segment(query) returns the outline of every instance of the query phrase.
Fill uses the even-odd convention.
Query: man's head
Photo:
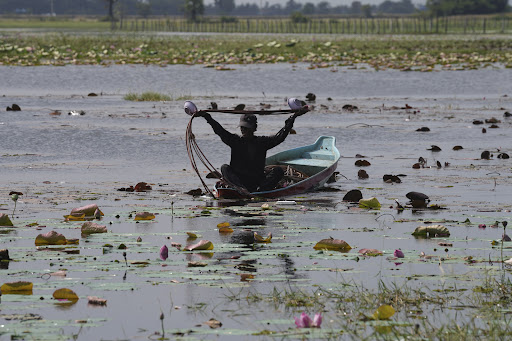
[[[239,126],[241,129],[242,135],[246,135],[244,132],[250,131],[250,133],[254,133],[257,129],[257,117],[253,114],[244,114],[240,117],[240,121]]]

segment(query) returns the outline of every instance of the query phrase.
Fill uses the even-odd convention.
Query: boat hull
[[[309,192],[317,189],[323,186],[333,174],[337,168],[337,165],[340,155],[335,145],[335,138],[328,136],[320,136],[314,144],[293,149],[276,154],[267,158],[266,165],[278,165],[291,166],[309,176],[303,180],[289,186],[268,191],[256,192],[251,193],[250,197],[277,198]],[[248,197],[231,188],[219,188],[215,186],[215,195],[218,198],[233,199],[240,199]]]

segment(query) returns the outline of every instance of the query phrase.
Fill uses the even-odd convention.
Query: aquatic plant
[[[280,36],[208,35],[153,37],[113,34],[108,37],[101,35],[85,35],[62,34],[29,35],[5,34],[0,41],[1,65],[35,66],[40,65],[69,65],[152,64],[164,67],[171,64],[202,65],[222,70],[234,68],[225,65],[272,63],[309,63],[311,69],[330,67],[355,67],[359,65],[377,70],[394,69],[405,71],[464,70],[495,66],[500,64],[506,67],[512,66],[512,42],[506,38],[482,36],[477,38],[465,36],[401,36],[390,39],[380,36],[356,36],[323,37],[292,39],[285,35]],[[141,100],[137,94],[130,94],[130,100]],[[154,96],[148,96],[148,100],[168,100],[166,99],[150,99]]]
[[[295,323],[298,329],[299,328],[320,328],[322,321],[322,317],[320,313],[315,314],[314,318],[312,320],[305,312],[301,312],[303,313],[298,317],[295,317]]]
[[[129,93],[124,96],[124,99],[130,101],[170,101],[171,97],[167,95],[149,91],[148,92],[144,92],[140,94],[133,93]]]
[[[14,206],[12,214],[13,219],[14,218],[14,214],[16,207],[17,202],[19,197],[19,195],[23,195],[23,193],[14,191],[11,191],[9,194],[14,202],[15,203]]]

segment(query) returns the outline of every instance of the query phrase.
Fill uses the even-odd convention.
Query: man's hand
[[[196,117],[203,117],[208,113],[205,111],[199,110],[201,111],[197,111],[194,115]]]
[[[308,105],[304,106],[296,112],[293,116],[295,118],[299,116],[301,116],[308,112],[309,111],[309,107],[307,106]]]

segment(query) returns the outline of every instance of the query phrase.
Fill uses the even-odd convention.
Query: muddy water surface
[[[490,227],[497,221],[511,221],[511,161],[496,157],[501,152],[512,154],[511,119],[502,115],[512,109],[511,69],[489,69],[459,72],[410,73],[391,71],[308,69],[306,65],[236,66],[236,70],[222,72],[196,67],[176,66],[164,68],[149,66],[1,68],[0,107],[20,104],[22,112],[3,111],[0,117],[1,142],[0,210],[12,218],[15,228],[0,228],[0,248],[8,248],[11,259],[0,272],[2,282],[33,281],[33,295],[3,295],[0,308],[0,338],[23,334],[25,339],[114,339],[157,338],[162,329],[160,314],[167,337],[251,339],[264,330],[287,332],[294,329],[293,317],[308,307],[290,308],[274,302],[237,300],[252,294],[268,298],[274,289],[311,291],[319,287],[339,289],[346,282],[375,290],[380,282],[431,288],[449,286],[468,288],[486,276],[500,273],[501,265],[485,261],[511,258],[510,251],[492,247],[491,242],[500,239],[504,226]],[[240,103],[259,110],[261,103],[284,109],[286,95],[302,98],[310,91],[317,95],[313,111],[295,121],[295,133],[271,153],[314,142],[319,135],[335,135],[342,157],[337,168],[340,174],[329,190],[288,198],[297,205],[279,206],[271,200],[271,210],[263,211],[260,202],[231,203],[183,194],[202,185],[191,168],[185,147],[185,130],[189,117],[181,110],[186,97],[204,109],[214,100],[221,107],[233,107]],[[70,209],[96,202],[105,215],[98,223],[106,225],[109,233],[82,237],[79,230],[83,222],[63,222]],[[193,130],[201,149],[216,166],[229,162],[229,151],[201,118],[194,120]],[[237,234],[244,227],[272,237],[272,243],[247,247],[228,235],[220,235],[216,224],[229,221]],[[34,246],[35,236],[53,230],[80,241],[78,245],[48,250]],[[406,206],[406,192],[423,191],[440,209],[398,211],[396,201]],[[448,238],[417,239],[410,235],[417,226],[441,222],[452,232]],[[350,189],[360,189],[365,198],[377,197],[383,208],[369,211],[341,201]],[[193,232],[215,244],[211,252],[182,252],[170,243],[190,244],[186,232]],[[122,98],[128,92],[158,91],[173,96],[173,102],[128,102]],[[346,253],[313,250],[316,241],[331,237],[346,240],[354,249]],[[434,326],[451,319],[462,322],[473,313],[469,310],[458,315],[450,311],[423,313]],[[279,130],[287,116],[260,116],[258,133],[268,135]],[[324,311],[323,331],[332,330],[339,339],[341,315],[329,306]],[[79,301],[69,305],[54,301],[51,293],[66,286],[79,295]],[[153,190],[142,193],[129,193],[116,190],[142,181],[150,183]],[[228,130],[237,131],[237,116],[220,113],[216,117]],[[355,160],[367,159],[369,179],[359,179]],[[144,210],[157,214],[154,220],[135,223],[133,215]],[[109,300],[106,308],[88,305],[86,296],[98,296]],[[357,252],[364,247],[383,251],[383,256],[367,258]],[[383,174],[401,174],[402,183],[384,183]],[[221,328],[211,329],[204,323],[212,317],[224,323]],[[24,192],[15,206],[8,194],[11,190]],[[159,259],[159,249],[165,244],[170,250],[168,260]],[[490,123],[476,125],[472,122],[494,118],[500,121],[494,129]],[[428,161],[423,169],[412,169],[420,156]],[[397,322],[410,323],[404,311],[397,313]],[[494,154],[490,161],[479,158],[484,149]],[[405,259],[393,259],[393,250],[402,249]],[[347,103],[359,107],[354,112],[341,109]],[[59,270],[67,271],[66,277],[48,275]],[[482,262],[470,264],[463,259],[469,256]],[[250,281],[241,281],[241,274],[252,274]],[[443,149],[437,153],[428,150],[433,144]],[[72,110],[84,111],[85,115],[68,115]],[[366,325],[357,326],[363,334],[369,332]],[[420,258],[421,252],[434,257],[427,260]],[[452,247],[439,247],[439,242],[452,243]],[[430,132],[416,132],[420,127],[429,127]],[[191,267],[189,261],[200,262],[201,267]],[[62,115],[49,115],[59,109]],[[100,96],[86,96],[92,91]]]

